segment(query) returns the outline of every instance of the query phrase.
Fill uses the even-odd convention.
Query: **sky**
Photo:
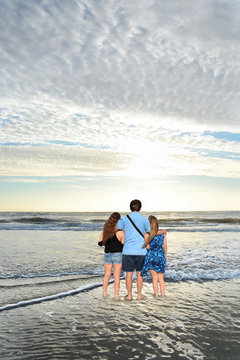
[[[136,198],[142,200],[143,210],[158,211],[240,210],[240,0],[71,0],[0,0],[0,211],[128,211],[130,201]]]

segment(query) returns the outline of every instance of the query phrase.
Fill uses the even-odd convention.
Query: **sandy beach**
[[[56,300],[14,309],[0,313],[1,323],[0,327],[2,344],[0,354],[0,359],[99,359],[103,360],[112,359],[183,359],[238,360],[239,352],[239,280],[232,281],[195,283],[196,282],[167,283],[167,296],[163,298],[153,298],[152,293],[152,287],[150,282],[144,282],[144,292],[147,296],[146,300],[128,302],[122,299],[125,294],[124,279],[121,283],[121,301],[114,301],[111,295],[106,300],[102,300],[102,289],[98,288],[72,296]],[[113,294],[113,286],[109,284],[109,293]]]

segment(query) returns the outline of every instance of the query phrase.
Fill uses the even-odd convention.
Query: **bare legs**
[[[137,277],[137,294],[138,292],[137,299],[139,300],[143,299],[141,298],[143,297],[141,293],[143,285],[143,276],[142,278],[141,273],[140,271],[136,271]]]
[[[126,272],[126,288],[128,293],[127,297],[124,297],[128,300],[131,300],[132,298],[132,280],[133,272]]]
[[[108,264],[104,263],[104,271],[103,288],[103,297],[106,298],[107,296],[107,289],[109,281],[111,276],[112,270],[112,266],[113,266],[112,264]]]
[[[164,277],[164,273],[158,273],[158,279],[160,287],[161,296],[165,296],[165,284]]]
[[[132,298],[132,280],[133,272],[126,272],[126,285],[127,293],[128,293],[126,297],[124,297],[128,300],[131,300]],[[143,298],[142,293],[143,282],[143,278],[140,271],[136,271],[137,277],[137,299],[140,300]]]
[[[158,279],[157,272],[153,271],[155,270],[150,270],[151,275],[152,279],[152,284],[155,297],[156,296],[158,296]]]
[[[158,296],[158,282],[160,288],[161,296],[165,296],[165,288],[164,273],[159,273],[155,271],[150,269],[150,273],[151,273],[153,289],[155,296]]]
[[[105,263],[104,265],[104,269],[103,290],[103,297],[106,298],[107,296],[107,291],[108,285],[112,272],[112,267],[114,271],[114,295],[115,299],[118,299],[119,295],[120,283],[120,279],[122,264],[109,264]],[[126,282],[127,294],[128,292],[126,299],[128,300],[132,300],[132,282],[133,272],[126,272]],[[137,279],[137,299],[140,300],[143,298],[142,292],[143,284],[143,277],[141,276],[141,272],[136,271]]]
[[[107,296],[107,290],[109,281],[111,276],[113,264],[110,264],[104,263],[104,270],[103,289],[103,297],[106,298]],[[114,294],[115,298],[118,298],[120,286],[120,276],[121,272],[122,264],[114,264]]]
[[[114,296],[116,300],[118,299],[120,286],[120,279],[122,264],[114,264]]]

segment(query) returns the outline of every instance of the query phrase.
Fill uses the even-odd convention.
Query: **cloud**
[[[156,177],[160,178],[169,175],[173,175],[184,176],[189,175],[201,176],[199,175],[233,178],[240,178],[240,164],[237,155],[224,156],[216,151],[203,152],[202,149],[207,143],[199,143],[199,139],[191,142],[191,147],[176,143],[169,147],[168,141],[164,140],[161,142],[150,142],[132,141],[132,147],[129,147],[122,152],[97,148],[88,148],[78,145],[74,146],[64,145],[44,145],[37,147],[33,147],[29,145],[20,145],[16,146],[10,145],[0,146],[0,175],[3,176],[70,176],[96,176],[101,175],[105,176],[126,177],[132,176],[133,177]],[[219,144],[223,144],[222,150],[229,149],[223,140],[218,140]],[[238,149],[240,154],[239,144],[233,144],[232,149]],[[201,149],[197,148],[201,145]]]
[[[87,186],[77,185],[68,185],[67,187],[72,189],[83,190],[89,188]]]
[[[1,176],[72,176],[85,174],[124,175],[145,169],[149,172],[186,175],[211,174],[215,176],[239,177],[238,159],[240,151],[238,142],[217,139],[203,132],[220,131],[239,132],[240,96],[240,74],[238,36],[240,28],[240,6],[237,0],[199,0],[192,2],[175,0],[170,2],[155,0],[144,1],[110,0],[106,1],[22,0],[12,1],[2,0],[0,7],[0,75],[1,79],[0,104]]]
[[[22,177],[0,177],[0,182],[15,183],[44,183],[45,181],[40,179],[32,178],[25,178],[21,176]]]
[[[43,146],[39,148],[33,148],[29,146],[4,146],[0,147],[0,162],[1,176],[66,176],[106,174],[110,175],[118,171],[124,170],[128,165],[131,160],[130,156],[126,154],[120,154],[98,149],[86,149],[82,147],[77,147],[57,145],[51,146]]]
[[[192,4],[187,1],[180,2],[150,1],[146,2],[130,1],[110,1],[100,3],[96,1],[32,1],[20,0],[15,2],[3,1],[1,7],[1,40],[0,45],[3,56],[1,58],[1,93],[3,97],[16,97],[22,100],[34,95],[41,98],[43,93],[60,100],[65,99],[89,106],[100,105],[108,109],[126,110],[166,117],[176,117],[181,121],[187,120],[209,124],[230,124],[235,128],[239,119],[239,99],[240,87],[238,79],[239,75],[239,49],[237,45],[237,35],[240,29],[238,12],[239,4],[235,1],[196,1]],[[46,119],[44,112],[41,118]]]

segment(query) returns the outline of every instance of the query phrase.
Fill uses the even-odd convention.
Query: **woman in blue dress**
[[[158,222],[156,216],[149,216],[148,220],[149,220],[151,227],[148,239],[143,246],[147,247],[148,251],[147,256],[146,254],[145,261],[141,273],[143,275],[150,271],[152,279],[153,290],[155,296],[158,296],[159,291],[158,284],[159,283],[160,290],[161,296],[165,296],[165,286],[164,275],[166,267],[167,259],[167,244],[166,231],[158,229]]]

